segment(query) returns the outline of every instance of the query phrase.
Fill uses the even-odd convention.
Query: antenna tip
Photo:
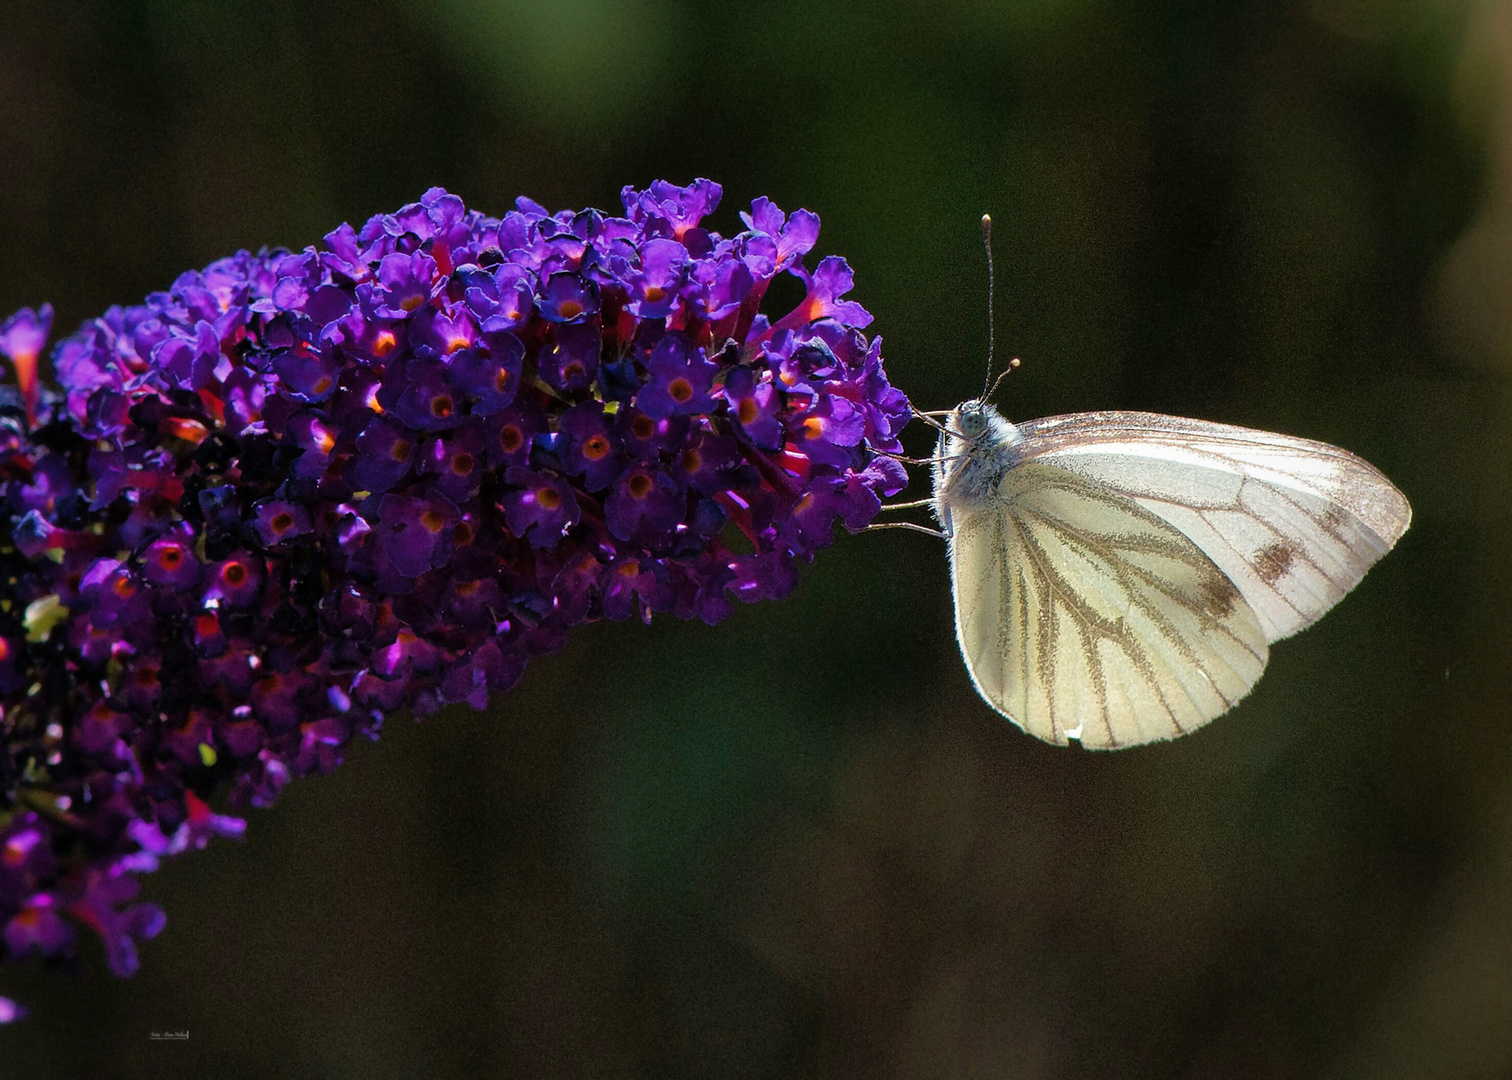
[[[1014,356],[1009,363],[1009,370],[1016,369],[1022,364],[1020,358]]]
[[[983,214],[981,220],[981,225],[984,231],[985,232],[991,229],[992,221],[991,217],[987,214]]]

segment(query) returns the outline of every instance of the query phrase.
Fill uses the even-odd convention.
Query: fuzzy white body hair
[[[934,512],[948,538],[952,535],[949,507],[967,508],[983,506],[993,500],[1004,475],[1018,460],[1018,449],[1024,440],[1018,428],[1001,415],[994,406],[974,400],[962,403],[951,412],[946,424],[948,431],[938,441],[932,469]]]

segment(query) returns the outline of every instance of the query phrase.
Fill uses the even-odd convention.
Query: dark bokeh
[[[997,219],[999,347],[1026,359],[999,395],[1010,416],[1135,407],[1257,426],[1342,443],[1383,468],[1412,498],[1417,518],[1401,546],[1320,626],[1276,648],[1268,676],[1234,714],[1179,743],[1108,755],[1046,747],[1010,728],[975,698],[955,650],[943,551],[929,539],[898,532],[838,538],[788,601],[743,609],[724,624],[595,625],[485,715],[459,710],[391,729],[330,779],[295,784],[240,845],[221,842],[146,879],[170,924],[126,982],[89,953],[76,979],[26,964],[0,975],[35,1016],[0,1035],[0,1075],[27,1076],[774,1078],[1220,1077],[1487,1077],[1512,1073],[1512,259],[1512,20],[1501,0],[1009,0],[949,3],[427,0],[407,3],[273,0],[8,0],[0,36],[0,310],[52,300],[65,327],[242,246],[302,245],[441,184],[495,214],[525,193],[553,207],[615,205],[621,184],[709,176],[725,184],[722,231],[756,194],[822,214],[821,251],[849,258],[895,379],[924,407],[950,406],[979,387],[986,341],[978,214]],[[190,1030],[189,1043],[151,1043],[152,1030]]]

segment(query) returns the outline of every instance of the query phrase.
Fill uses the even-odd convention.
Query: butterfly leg
[[[947,461],[953,460],[955,456],[947,457],[936,456],[920,458],[874,448],[870,448],[872,453],[882,457],[886,457],[910,465],[927,465],[942,464]]]
[[[904,529],[923,533],[941,539],[946,538],[944,533],[934,529],[908,522],[890,522],[888,523],[873,523],[863,528],[860,532],[867,532],[888,529]]]
[[[950,411],[925,412],[913,409],[913,416],[929,427],[945,435],[952,435],[957,434],[932,417],[936,416],[950,416]]]

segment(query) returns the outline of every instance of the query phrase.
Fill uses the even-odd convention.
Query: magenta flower
[[[0,323],[0,353],[8,357],[15,366],[18,384],[24,399],[29,423],[35,423],[35,407],[38,393],[37,364],[52,328],[54,313],[51,304],[44,304],[38,312],[28,307],[21,309]]]
[[[328,233],[323,250],[242,252],[179,278],[170,289],[88,321],[51,351],[56,390],[36,379],[53,312],[23,309],[0,325],[0,349],[17,368],[18,388],[0,387],[0,582],[0,956],[69,956],[80,927],[99,935],[116,974],[136,969],[138,943],[162,930],[164,913],[134,896],[160,859],[245,830],[242,819],[212,813],[203,798],[224,791],[234,806],[268,805],[291,778],[333,770],[353,736],[376,737],[387,714],[466,701],[479,709],[518,682],[532,658],[562,648],[576,624],[664,613],[717,623],[739,602],[783,597],[838,523],[857,531],[907,479],[892,456],[910,406],[887,378],[843,259],[803,265],[818,236],[818,217],[756,200],[731,238],[701,225],[722,196],[716,183],[624,189],[622,217],[595,210],[550,212],[525,198],[500,219],[482,215],[438,188],[401,210]],[[772,278],[786,271],[805,284],[806,299],[774,321],[758,310]],[[0,997],[0,1023],[23,1011]]]

